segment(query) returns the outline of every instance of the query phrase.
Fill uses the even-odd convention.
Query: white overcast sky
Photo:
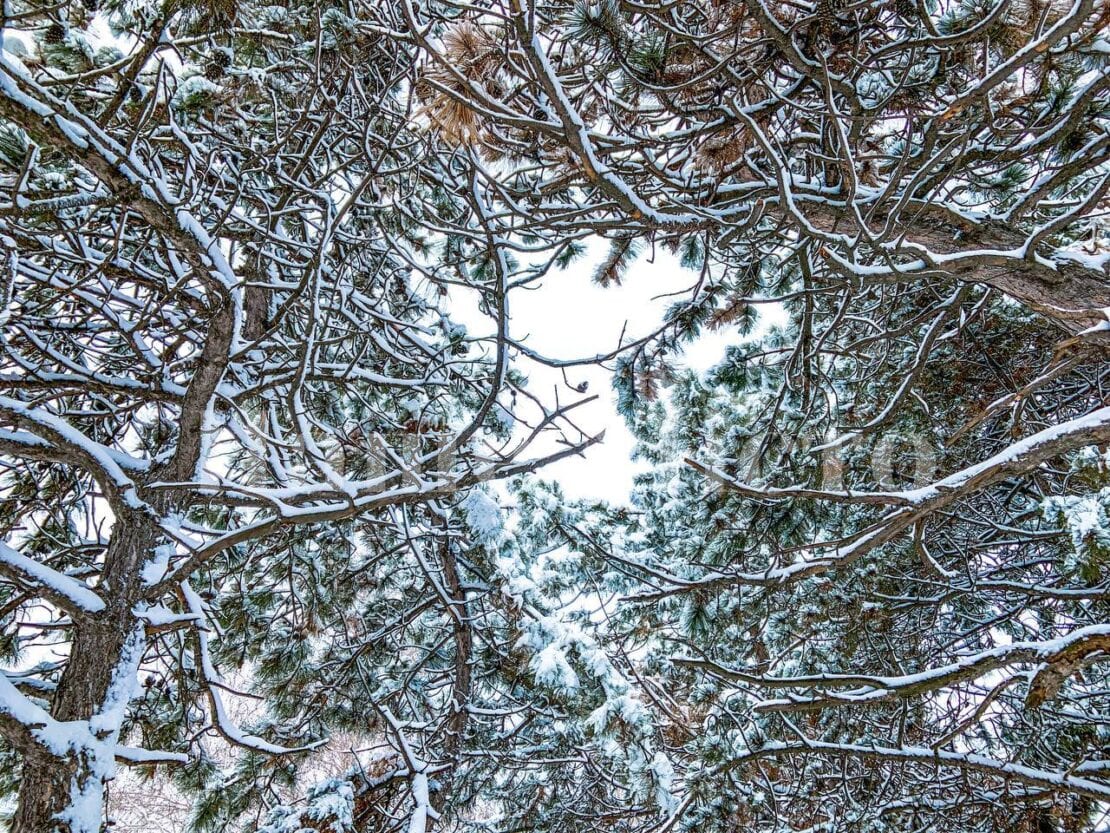
[[[513,337],[546,356],[563,359],[578,358],[608,352],[617,346],[624,329],[625,343],[651,331],[660,322],[667,307],[688,294],[697,277],[693,271],[681,267],[676,257],[662,250],[645,254],[629,267],[621,286],[600,287],[591,279],[608,246],[600,241],[589,249],[588,255],[564,271],[551,271],[538,289],[516,290],[510,296],[510,331]],[[558,481],[570,498],[596,498],[621,503],[627,498],[637,466],[630,460],[634,441],[616,410],[610,372],[599,367],[569,367],[565,374],[570,384],[589,383],[588,393],[599,398],[576,413],[579,426],[592,433],[605,429],[605,441],[586,450],[584,456],[565,459],[540,470],[539,477]],[[705,334],[688,348],[678,363],[699,369],[709,368],[723,355],[725,345],[739,340],[737,333]],[[528,374],[530,392],[550,403],[556,385],[562,402],[576,395],[565,386],[561,372],[518,358],[516,366]],[[684,289],[680,297],[672,294]]]

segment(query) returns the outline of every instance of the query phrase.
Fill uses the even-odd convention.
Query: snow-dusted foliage
[[[1047,519],[1059,523],[1067,532],[1071,540],[1071,548],[1065,554],[1062,566],[1068,573],[1078,571],[1087,582],[1098,583],[1110,561],[1110,453],[1104,453],[1094,445],[1082,449],[1074,455],[1070,467],[1073,481],[1082,489],[1082,493],[1055,495],[1045,499],[1043,510]]]
[[[349,833],[355,829],[355,795],[351,780],[344,778],[333,778],[313,786],[307,793],[303,807],[293,807],[286,805],[278,805],[270,809],[269,817],[266,824],[258,829],[258,833],[300,833],[307,830],[319,830],[328,833]]]
[[[207,831],[699,831],[1095,831],[1110,800],[1107,592],[1110,299],[1110,75],[1107,0],[566,1],[300,0],[280,5],[231,0],[7,0],[0,25],[0,788],[13,802],[12,833],[98,833],[108,825],[103,797],[122,764],[171,780],[192,805],[181,825]],[[544,355],[511,326],[512,299],[582,259],[598,236],[609,246],[593,274],[602,286],[629,280],[663,248],[680,261],[664,321],[596,356]],[[596,442],[572,423],[584,392],[565,372],[580,363],[607,367],[646,470],[628,504],[575,505],[533,473]],[[708,374],[682,369],[682,348],[710,329],[732,342]],[[564,372],[556,392],[529,389],[526,370],[538,364]]]

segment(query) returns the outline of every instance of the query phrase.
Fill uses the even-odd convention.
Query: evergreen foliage
[[[0,779],[12,833],[102,833],[134,813],[112,793],[129,782],[174,792],[190,809],[165,821],[172,829],[266,833],[486,830],[502,833],[951,830],[1080,833],[1104,829],[1110,795],[1107,567],[1110,562],[1110,227],[1110,8],[1105,1],[872,0],[508,1],[164,0],[9,0],[4,9],[0,93]],[[659,250],[675,255],[672,302],[656,326],[600,356],[544,355],[511,326],[514,297],[582,268],[603,288],[633,282]],[[604,366],[643,467],[631,496],[573,501],[541,469],[600,441],[575,423],[586,389],[565,379],[575,365]],[[708,372],[689,370],[682,353],[710,332],[730,342]],[[528,383],[536,365],[564,371],[554,395]]]

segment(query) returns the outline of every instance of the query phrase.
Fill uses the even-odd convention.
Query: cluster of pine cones
[[[203,73],[205,78],[211,81],[215,81],[223,77],[231,63],[231,57],[227,51],[223,50],[216,50],[204,67]]]

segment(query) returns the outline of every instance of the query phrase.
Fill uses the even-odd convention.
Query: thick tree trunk
[[[998,289],[1035,311],[1054,321],[1067,331],[1075,333],[1106,322],[1110,316],[1110,277],[1079,265],[1061,265],[1055,270],[1030,262],[1018,264],[1003,263],[996,265],[987,265],[970,276],[971,280],[980,281]]]
[[[1003,224],[965,220],[940,206],[916,206],[893,221],[888,211],[874,209],[871,213],[872,232],[882,223],[889,223],[909,244],[903,253],[912,256],[914,244],[937,254],[962,256],[946,270],[960,280],[989,286],[1002,292],[1073,334],[1106,322],[1110,316],[1110,274],[1079,262],[1059,261],[1052,265],[1041,259],[999,254],[1018,251],[1026,245],[1026,234]],[[850,233],[858,228],[854,217],[842,210],[806,206],[806,214],[817,227],[828,232]],[[907,271],[902,280],[914,280],[917,272]]]
[[[140,569],[156,542],[155,525],[145,516],[117,519],[106,555],[104,577],[98,589],[107,604],[106,610],[89,619],[77,623],[70,655],[54,698],[51,713],[58,721],[86,721],[102,709],[118,669],[125,661],[125,646],[138,624],[133,609],[141,591]],[[74,828],[65,814],[75,795],[91,779],[102,779],[101,774],[90,770],[91,761],[76,753],[61,757],[37,750],[26,755],[23,763],[18,806],[12,822],[11,833],[67,833]],[[103,783],[88,786],[103,792]]]

